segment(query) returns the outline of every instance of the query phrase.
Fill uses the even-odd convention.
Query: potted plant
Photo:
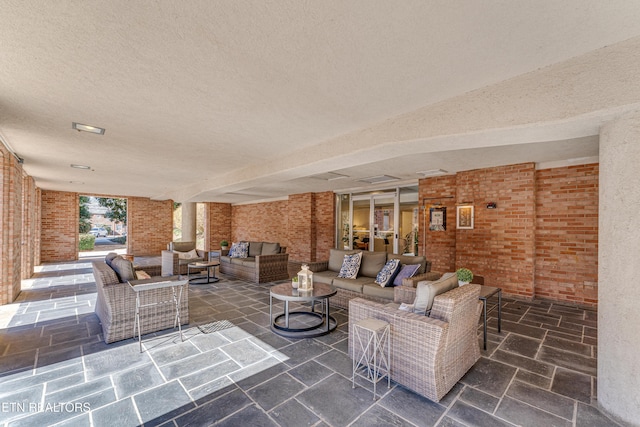
[[[461,268],[456,271],[457,278],[459,283],[459,287],[467,284],[471,282],[473,278],[473,273],[467,268]]]
[[[222,240],[220,243],[221,249],[224,250],[228,249],[228,247],[229,245],[227,240]]]
[[[294,276],[292,279],[292,286],[294,289],[298,289],[299,285],[299,280],[297,276]]]

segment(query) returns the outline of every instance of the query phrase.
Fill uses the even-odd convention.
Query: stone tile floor
[[[295,341],[275,335],[269,329],[268,284],[258,285],[222,278],[219,283],[190,287],[190,323],[185,330],[185,342],[181,342],[175,330],[143,336],[144,353],[140,353],[136,339],[105,345],[101,340],[101,327],[94,311],[95,287],[89,261],[47,265],[29,281],[15,303],[0,307],[0,426],[133,426],[137,425],[194,426],[388,426],[607,426],[618,425],[598,411],[596,402],[597,312],[543,302],[522,302],[503,297],[502,333],[497,333],[496,311],[491,312],[489,344],[481,359],[440,403],[434,403],[393,383],[389,390],[382,381],[377,389],[384,394],[374,402],[370,383],[351,388],[351,361],[348,357],[347,311],[332,310],[340,326],[328,336]]]

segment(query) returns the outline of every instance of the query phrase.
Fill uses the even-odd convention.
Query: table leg
[[[141,339],[141,335],[140,318],[139,313],[140,305],[139,292],[137,292],[136,295],[136,314],[134,328],[134,335],[135,333],[135,326],[137,325],[138,330],[139,348],[139,349],[142,354]]]
[[[484,341],[484,350],[488,349],[487,348],[487,298],[483,299],[483,329],[484,335],[483,333]]]
[[[284,301],[285,319],[285,326],[288,330],[289,326],[289,301],[287,300]]]
[[[330,310],[329,300],[328,298],[323,301],[323,304],[326,304],[325,315],[325,320],[327,327],[327,332],[331,331],[330,330],[330,316],[329,318]]]
[[[499,290],[498,293],[498,301],[499,299],[498,306],[498,331],[500,334],[501,330],[501,298],[502,290]]]

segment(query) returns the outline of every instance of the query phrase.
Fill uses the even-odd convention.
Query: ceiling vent
[[[416,173],[424,176],[422,177],[430,177],[444,175],[448,173],[448,171],[441,169],[431,169],[433,170],[422,171]]]
[[[311,175],[310,178],[318,179],[323,180],[330,181],[348,178],[348,176],[346,175],[341,174],[333,172],[327,172],[325,173],[318,174],[314,175]]]
[[[388,182],[397,181],[401,178],[385,175],[378,175],[380,176],[375,176],[371,177],[358,179],[358,181],[362,182],[366,182],[370,184],[375,184]]]

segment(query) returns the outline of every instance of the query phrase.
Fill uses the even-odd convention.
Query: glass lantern
[[[298,279],[299,290],[306,291],[313,289],[313,273],[306,264],[303,264],[300,271],[297,273]]]

